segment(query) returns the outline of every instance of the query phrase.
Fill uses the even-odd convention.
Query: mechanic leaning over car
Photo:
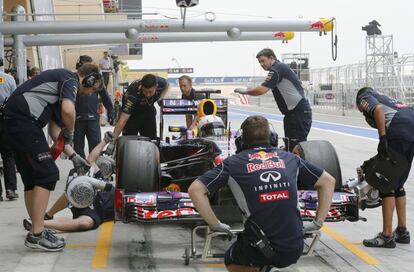
[[[279,109],[284,116],[283,120],[285,137],[285,146],[288,151],[292,151],[297,144],[302,141],[306,141],[311,128],[312,120],[312,112],[309,102],[306,98],[304,92],[301,82],[293,70],[286,64],[281,62],[277,59],[273,50],[266,48],[257,53],[256,57],[263,69],[269,72],[265,80],[261,86],[246,89],[238,88],[233,91],[237,93],[255,96],[263,95],[271,89],[275,100]]]
[[[223,186],[228,185],[234,196],[238,205],[246,219],[243,232],[238,236],[237,240],[227,251],[224,258],[225,264],[229,271],[246,271],[250,267],[253,272],[267,265],[279,267],[285,267],[297,262],[303,250],[304,242],[304,233],[319,230],[322,226],[330,206],[335,185],[335,180],[330,174],[295,155],[270,145],[271,139],[271,133],[267,119],[261,116],[250,116],[241,125],[242,133],[238,153],[226,159],[219,165],[198,178],[191,185],[188,191],[197,210],[207,223],[212,231],[223,232],[232,234],[229,226],[219,221],[212,210],[208,196],[213,194]],[[315,219],[311,222],[302,223],[298,206],[297,189],[297,179],[315,187],[318,193],[318,206]]]
[[[190,76],[186,75],[182,75],[178,80],[180,89],[182,94],[181,99],[185,99],[194,101],[195,100],[200,100],[205,98],[205,95],[201,93],[197,93],[193,87],[192,86],[192,79]],[[187,128],[190,128],[195,118],[195,115],[190,114],[186,114],[186,124]]]
[[[48,70],[20,85],[7,100],[4,111],[4,121],[7,138],[15,155],[16,164],[23,180],[26,209],[33,223],[31,230],[26,236],[25,245],[30,248],[48,251],[59,251],[65,247],[65,241],[44,228],[44,217],[50,193],[55,187],[56,183],[59,179],[59,171],[49,150],[49,146],[42,128],[53,121],[55,129],[57,124],[61,126],[60,135],[64,140],[65,146],[64,151],[72,161],[76,169],[88,167],[88,163],[78,155],[74,151],[70,145],[73,141],[74,129],[76,115],[75,110],[76,95],[90,95],[97,90],[101,82],[101,76],[97,65],[89,64],[84,64],[76,73],[63,69]],[[52,139],[57,139],[56,135],[52,135]],[[54,134],[58,130],[54,129]]]
[[[84,150],[85,144],[85,135],[88,142],[88,148],[89,152],[93,150],[96,145],[101,141],[100,117],[98,112],[99,102],[99,98],[101,99],[107,111],[108,122],[111,124],[113,123],[114,110],[112,102],[104,85],[102,83],[102,88],[98,91],[89,96],[77,96],[75,108],[76,110],[76,117],[74,137],[74,149],[82,158],[86,158]],[[76,64],[76,69],[79,69],[84,63],[92,63],[92,58],[87,55],[81,55]]]
[[[147,74],[140,80],[136,80],[129,85],[122,99],[122,111],[118,121],[115,126],[114,131],[114,135],[115,139],[119,136],[121,132],[125,135],[137,135],[149,137],[151,139],[156,139],[156,109],[154,104],[165,96],[168,90],[169,85],[165,79],[151,74]]]
[[[359,90],[357,94],[356,101],[358,108],[364,115],[367,123],[372,127],[377,129],[379,136],[379,143],[377,149],[379,155],[388,159],[390,158],[389,150],[390,148],[401,154],[408,160],[409,164],[407,171],[398,183],[393,192],[389,193],[381,194],[382,202],[383,228],[382,232],[372,239],[364,239],[363,244],[368,247],[375,247],[396,248],[396,242],[406,244],[410,243],[410,234],[407,230],[406,213],[406,194],[404,189],[404,185],[408,177],[413,159],[414,153],[414,109],[385,95],[369,87],[366,87]],[[392,223],[394,208],[396,209],[398,220],[398,227],[393,231]]]
[[[10,200],[14,199],[19,197],[16,192],[17,188],[17,183],[15,162],[13,152],[10,147],[5,136],[4,130],[4,126],[1,117],[0,120],[0,152],[3,163],[4,181],[5,185],[6,197]],[[14,78],[10,75],[1,71],[0,72],[0,107],[4,104],[6,100],[16,88],[16,84]],[[0,180],[0,201],[3,201],[2,190],[3,192],[2,186]],[[0,58],[0,67],[3,67],[3,60],[4,59]]]

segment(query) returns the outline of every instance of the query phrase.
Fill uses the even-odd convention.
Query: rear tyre
[[[336,179],[335,191],[342,189],[342,176],[338,157],[334,147],[330,142],[326,141],[319,140],[310,141],[300,142],[295,148],[298,153],[300,157],[321,168],[324,169]],[[309,188],[300,183],[298,185],[299,189],[304,190],[313,190],[313,188]]]
[[[153,143],[149,141],[144,141],[132,139],[121,139],[125,137],[121,137],[117,146],[117,188],[121,188],[128,192],[146,192],[157,191],[159,188],[160,171],[159,154],[157,146]],[[129,137],[137,137],[135,136],[126,136]]]

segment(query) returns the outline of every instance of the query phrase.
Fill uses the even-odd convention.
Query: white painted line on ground
[[[378,139],[374,139],[366,137],[350,134],[336,131],[327,129],[323,129],[314,127],[312,127],[312,130],[316,130],[325,131],[333,133],[356,138],[378,142]],[[245,116],[247,117],[251,115],[247,114],[233,112],[231,114],[243,116]],[[279,123],[283,123],[284,122],[279,120],[273,119],[269,119],[270,121]],[[362,127],[352,126],[356,128],[360,128]],[[336,124],[327,122],[325,123],[332,124]],[[275,114],[268,114],[270,115],[274,115],[278,116]],[[320,122],[322,121],[318,121],[316,122]],[[347,124],[346,126],[348,126]],[[351,125],[350,127],[352,127]]]

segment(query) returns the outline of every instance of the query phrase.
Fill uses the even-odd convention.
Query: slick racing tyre
[[[334,148],[331,143],[327,141],[317,140],[312,141],[300,142],[297,147],[294,153],[298,152],[300,157],[321,168],[324,169],[336,179],[335,191],[342,189],[342,176],[339,162],[337,154]],[[299,182],[298,189],[307,190],[312,190],[315,188],[303,188],[307,186],[305,186]]]
[[[136,140],[136,135],[135,138],[121,139],[125,137],[121,137],[117,147],[117,160],[116,164],[117,168],[117,188],[121,188],[128,192],[150,192],[159,190],[160,169],[159,156],[159,151],[156,145],[150,141],[140,140]]]

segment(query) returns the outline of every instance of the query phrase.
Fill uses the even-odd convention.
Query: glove
[[[315,219],[310,222],[304,222],[303,227],[303,233],[304,235],[309,232],[315,232],[321,229],[321,228],[323,224],[319,224]]]
[[[77,174],[79,175],[83,175],[86,174],[90,167],[90,166],[87,161],[77,154],[75,153],[68,158],[73,161],[74,169],[75,169]]]
[[[73,142],[74,135],[74,131],[67,128],[63,128],[60,133],[59,136],[59,137],[63,137],[65,146],[66,145],[71,145]]]
[[[234,91],[234,93],[245,94],[247,94],[247,90],[243,88],[236,88]]]
[[[104,137],[104,141],[107,143],[112,143],[114,139],[114,137],[113,132],[109,131],[107,131],[106,133],[105,131]]]
[[[389,153],[387,140],[386,135],[383,135],[379,137],[379,143],[377,149],[379,155],[384,158],[388,160],[389,158],[390,160],[390,155]]]
[[[110,142],[106,149],[104,153],[109,156],[112,156],[113,152],[114,154],[115,147],[115,143],[111,142]]]
[[[234,233],[232,231],[231,233],[230,227],[229,225],[219,222],[219,223],[212,225],[209,226],[211,230],[211,231],[215,232],[219,232],[226,233],[229,237],[234,238],[236,237]]]

